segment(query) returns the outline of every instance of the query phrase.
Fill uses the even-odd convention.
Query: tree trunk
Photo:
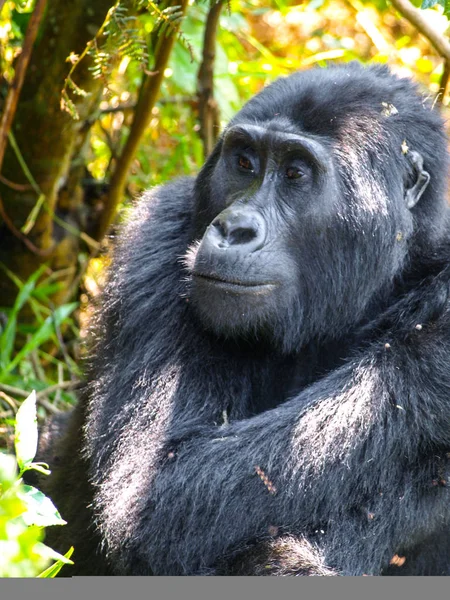
[[[66,60],[71,52],[81,53],[89,40],[94,37],[112,4],[112,0],[52,0],[48,6],[33,52],[20,98],[12,129],[18,147],[30,172],[45,196],[45,202],[29,235],[30,241],[44,252],[34,254],[10,230],[5,223],[0,221],[0,262],[22,279],[27,278],[44,261],[53,269],[61,272],[62,292],[55,297],[55,304],[64,300],[76,273],[80,238],[76,231],[85,231],[90,209],[85,203],[81,180],[85,168],[80,155],[90,127],[89,119],[99,104],[104,83],[101,79],[94,79],[89,69],[92,64],[91,57],[85,57],[76,70],[73,78],[77,85],[88,93],[87,97],[73,96],[80,119],[75,120],[60,108],[61,90],[71,65]],[[6,213],[17,229],[22,227],[39,196],[31,187],[10,143],[5,155],[2,171],[4,178],[25,188],[20,190],[0,182],[0,192]],[[3,274],[0,280],[0,306],[11,306],[18,288]],[[59,219],[53,220],[53,211]],[[60,224],[62,220],[70,230]]]

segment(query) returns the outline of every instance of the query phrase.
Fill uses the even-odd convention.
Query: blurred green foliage
[[[450,17],[450,4],[449,0],[423,0],[421,7],[422,9],[426,9],[434,7],[437,4],[443,7],[445,16]]]
[[[45,264],[24,283],[14,274],[0,264],[4,276],[11,278],[18,288],[17,299],[12,307],[0,307],[0,404],[7,408],[17,409],[16,401],[8,394],[8,390],[18,390],[35,389],[39,392],[80,376],[80,368],[77,361],[78,351],[76,346],[79,335],[79,330],[72,316],[79,303],[72,302],[55,308],[50,300],[50,296],[59,284],[55,284],[53,274],[48,272]],[[50,396],[65,408],[75,401],[74,395],[62,385],[60,389],[56,389]],[[41,417],[46,415],[41,403],[40,410]],[[0,413],[0,423],[5,416]]]
[[[23,483],[22,476],[27,470],[36,470],[44,474],[49,474],[47,466],[33,461],[37,447],[36,395],[34,391],[21,405],[15,418],[15,457],[0,451],[0,577],[30,577],[35,576],[54,577],[64,564],[72,564],[70,558],[73,548],[64,557],[44,544],[44,527],[65,525],[65,523],[49,498],[37,489]],[[56,561],[50,568],[42,572],[52,561]]]
[[[425,39],[420,36],[409,23],[399,17],[385,0],[366,1],[358,0],[316,0],[300,3],[284,0],[265,2],[261,0],[232,0],[222,11],[217,39],[215,66],[215,94],[220,110],[222,124],[226,123],[242,104],[266,84],[295,70],[337,61],[361,60],[387,63],[401,75],[413,75],[436,93],[443,70],[442,62]],[[153,117],[140,146],[129,181],[129,192],[132,197],[145,188],[180,175],[191,174],[199,169],[204,159],[199,139],[196,110],[197,74],[201,58],[204,25],[209,6],[208,2],[196,2],[189,9],[183,28],[183,34],[189,45],[178,42],[173,52],[159,100],[153,111]],[[125,57],[113,74],[109,94],[103,99],[101,116],[93,129],[92,152],[89,169],[99,179],[108,179],[112,162],[119,152],[127,135],[132,116],[132,107],[135,102],[141,77],[142,65]],[[445,31],[449,24],[441,9],[428,11],[438,30]],[[147,14],[141,17],[144,30],[150,31],[152,17]],[[124,111],[116,110],[122,106],[126,107]]]

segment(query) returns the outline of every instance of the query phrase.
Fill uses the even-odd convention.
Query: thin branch
[[[173,96],[175,97],[163,98],[159,98],[156,103],[160,105],[179,104],[192,104],[196,102],[196,98],[193,96]],[[137,103],[127,103],[125,104],[120,104],[114,107],[112,106],[100,110],[100,115],[108,114],[112,113],[132,111],[136,109]]]
[[[0,396],[8,406],[12,409],[13,413],[16,413],[18,409],[17,405],[14,399],[3,391],[0,391]]]
[[[81,381],[65,381],[48,387],[45,389],[37,392],[36,397],[37,402],[49,412],[56,414],[60,413],[61,411],[55,407],[52,403],[47,400],[47,396],[52,393],[61,390],[68,390],[66,391],[74,390],[81,386]],[[29,396],[29,392],[23,390],[14,386],[0,383],[0,390],[14,396],[20,397],[24,399]]]
[[[19,388],[9,385],[1,383],[0,384],[0,390],[12,395],[17,396],[24,398],[26,398],[29,396],[29,392],[27,392]]]
[[[47,2],[47,0],[37,0],[28,25],[21,53],[17,60],[13,82],[8,92],[5,102],[3,116],[0,125],[0,173],[2,166],[5,153],[8,135],[12,125],[16,110],[18,101],[30,59],[33,47]]]
[[[18,184],[14,182],[13,182],[2,175],[0,173],[0,182],[2,183],[6,186],[16,191],[23,192],[29,191],[33,189],[33,186],[30,184]]]
[[[223,4],[223,0],[217,0],[211,7],[209,11],[205,27],[203,43],[202,61],[198,74],[198,89],[199,109],[200,133],[203,143],[205,157],[210,154],[216,141],[219,128],[219,116],[218,105],[214,98],[214,87],[213,78],[214,72],[215,50],[217,30],[221,11]]]
[[[41,400],[44,396],[45,397],[54,392],[61,390],[70,391],[75,390],[81,387],[82,382],[78,380],[72,381],[66,381],[55,384],[48,387],[36,393],[37,400]]]
[[[416,8],[411,4],[409,0],[391,0],[391,3],[398,12],[402,14],[404,18],[408,20],[431,44],[442,58],[446,59],[446,62],[450,62],[450,44],[447,38],[435,29],[422,10]]]
[[[122,200],[126,184],[127,176],[142,136],[151,118],[151,111],[155,104],[164,77],[164,73],[178,32],[178,26],[174,26],[161,34],[164,38],[158,46],[154,66],[150,74],[144,74],[137,104],[129,134],[121,154],[116,164],[111,180],[108,202],[102,214],[97,235],[98,240],[102,239],[113,220],[119,203]],[[185,15],[189,0],[175,0],[180,6],[180,12]]]
[[[73,390],[78,388],[83,384],[78,379],[73,381],[66,381],[55,384],[37,392],[36,397],[41,398],[47,396],[52,393],[59,390]],[[11,395],[16,396],[23,398],[27,398],[29,396],[29,392],[17,387],[2,383],[0,383],[0,390],[1,390]]]
[[[31,242],[29,238],[18,229],[16,227],[6,212],[1,196],[0,197],[0,215],[3,220],[5,224],[14,236],[20,240],[31,252],[39,256],[43,257],[47,257],[53,252],[54,248],[53,246],[45,250],[40,249],[36,245]]]
[[[46,6],[47,0],[37,0],[28,25],[21,53],[18,58],[15,70],[14,80],[8,92],[5,102],[3,115],[0,124],[0,173],[2,167],[8,138],[17,108],[18,101],[30,59],[33,47],[44,11]],[[36,246],[18,229],[15,226],[7,214],[1,196],[0,198],[0,215],[8,228],[12,232],[14,236],[21,240],[30,251],[39,256],[47,256],[51,251],[44,251]]]
[[[53,325],[54,325],[61,351],[63,355],[64,359],[65,362],[70,372],[70,359],[69,354],[67,350],[66,345],[63,338],[60,327],[54,319]]]
[[[106,28],[110,23],[111,19],[121,3],[117,0],[113,6],[108,11],[102,25],[98,30],[94,38],[88,41],[84,49],[79,55],[71,54],[68,60],[72,65],[64,81],[63,87],[61,91],[61,109],[67,112],[77,121],[80,117],[75,105],[71,100],[69,96],[69,90],[77,91],[79,95],[85,95],[84,91],[76,85],[72,77],[75,71],[86,56],[90,53],[93,48],[98,48],[98,41],[104,36]]]
[[[122,112],[133,111],[136,107],[136,103],[129,103],[125,104],[120,104],[117,106],[108,106],[108,107],[104,109],[100,109],[100,115]]]

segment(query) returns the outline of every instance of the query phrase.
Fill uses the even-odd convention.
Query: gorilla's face
[[[222,336],[258,339],[264,336],[288,353],[324,330],[323,322],[329,323],[329,337],[340,335],[350,324],[359,321],[375,295],[385,289],[401,266],[406,252],[406,242],[412,228],[412,220],[399,185],[393,187],[388,197],[386,183],[373,166],[351,164],[348,157],[338,158],[344,148],[329,138],[299,131],[285,118],[280,117],[258,124],[235,124],[227,130],[198,180],[197,189],[196,241],[188,251],[185,262],[192,278],[190,293],[192,304],[206,326]]]

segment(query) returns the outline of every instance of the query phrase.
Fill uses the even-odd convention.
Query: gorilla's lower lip
[[[272,288],[276,286],[276,282],[260,282],[225,279],[221,278],[215,275],[197,273],[193,273],[193,277],[216,285],[231,288],[239,288],[244,289],[255,290],[265,288]]]

